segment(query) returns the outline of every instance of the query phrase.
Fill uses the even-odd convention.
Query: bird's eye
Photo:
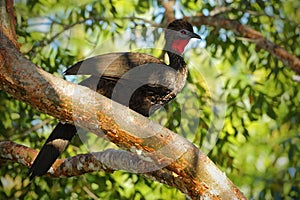
[[[187,34],[185,30],[181,30],[180,33],[184,35],[186,35]]]

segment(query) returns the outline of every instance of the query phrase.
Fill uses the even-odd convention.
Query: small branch
[[[41,128],[45,125],[54,120],[50,118],[44,120],[40,123],[39,123],[24,131],[23,132],[21,135],[14,135],[11,137],[10,138],[11,140],[15,140],[23,138],[29,134]]]
[[[211,16],[215,16],[216,18],[217,14],[219,16],[223,14],[232,13],[239,13],[237,12],[247,13],[251,15],[256,17],[265,16],[269,18],[279,19],[283,19],[282,18],[280,15],[276,14],[269,15],[264,12],[252,10],[244,9],[235,8],[226,6],[227,7],[221,6],[223,7],[216,7],[212,10],[211,10],[209,14]],[[286,21],[287,19],[289,23],[292,23],[297,24],[294,20],[286,18]]]
[[[141,166],[148,166],[153,164],[141,159],[135,154],[122,150],[108,149],[102,152],[98,152],[87,154],[80,154],[73,157],[68,158],[64,159],[57,159],[47,174],[48,176],[57,177],[69,177],[81,175],[85,173],[100,171],[104,171],[111,174],[115,170],[125,170],[131,172],[137,172]],[[26,166],[30,166],[37,155],[38,151],[22,145],[9,141],[2,141],[0,144],[0,159],[8,161],[16,162]]]
[[[164,1],[162,4],[165,9],[165,16],[167,23],[168,24],[175,19],[174,10],[175,0],[167,0],[169,1]]]
[[[90,17],[82,20],[80,20],[72,24],[64,24],[54,21],[51,19],[53,22],[54,23],[62,26],[63,28],[63,30],[59,32],[58,32],[54,35],[48,39],[44,39],[35,47],[43,47],[51,43],[52,42],[62,34],[66,31],[69,30],[77,25],[82,24],[89,20],[99,21],[102,20],[107,20],[106,18],[100,17]],[[28,54],[33,53],[34,53],[34,48],[28,52]]]
[[[138,155],[134,153],[123,150],[108,149],[101,152],[95,152],[87,154],[81,154],[55,162],[51,171],[50,174],[56,177],[64,176],[65,177],[77,176],[86,173],[97,171],[105,171],[110,173],[116,170],[124,170],[133,173],[137,173],[146,174],[153,169],[162,170],[156,166],[155,162],[143,160],[143,157]],[[170,182],[170,180],[165,180],[166,182]]]
[[[72,24],[63,24],[53,20],[54,19],[49,19],[52,20],[52,23],[48,24],[49,26],[53,23],[57,24],[63,27],[63,30],[60,31],[55,34],[51,37],[47,39],[45,38],[39,43],[35,44],[35,47],[43,47],[48,45],[54,41],[56,39],[62,34],[66,31],[71,29],[77,25],[83,24],[84,23],[90,20],[93,20],[94,22],[103,21],[111,21],[111,19],[102,17],[96,17],[93,16],[80,20]],[[131,16],[133,17],[122,17],[118,19],[131,20],[138,20],[143,22],[149,24],[154,27],[162,27],[162,25],[160,24],[158,24],[150,20],[147,20],[143,18],[137,17]],[[34,54],[30,57],[34,56],[35,52],[35,49],[33,48],[27,53],[30,54]]]
[[[221,18],[217,16],[208,16],[210,17],[202,16],[194,16],[192,17],[186,17],[186,19],[196,26],[207,25],[226,29],[231,30],[235,33],[241,36],[246,38],[255,43],[258,49],[263,49],[269,52],[274,56],[281,60],[284,64],[288,66],[294,71],[298,74],[300,74],[300,60],[294,55],[288,52],[283,48],[272,42],[263,37],[263,35],[257,31],[249,27],[250,26],[243,25],[237,21],[225,19]]]
[[[137,173],[141,171],[150,171],[147,169],[153,169],[154,163],[146,161],[136,154],[123,150],[108,149],[101,152],[97,152],[86,154],[79,154],[75,156],[63,159],[57,159],[56,161],[46,175],[53,177],[67,177],[78,176],[87,173],[100,171],[104,171],[108,173],[111,173],[116,170],[125,170],[129,172]],[[16,162],[23,165],[27,166],[31,166],[31,165],[38,153],[38,151],[22,145],[9,141],[2,141],[0,144],[0,159],[8,161]]]
[[[138,20],[151,25],[153,27],[162,27],[162,24],[159,24],[151,20],[149,20],[139,17],[132,16],[130,17],[121,17],[121,19],[125,19],[133,21],[131,20]]]
[[[97,196],[95,196],[97,195],[93,193],[88,187],[84,186],[83,189],[89,196],[91,199],[101,199]]]
[[[214,9],[210,11],[209,15],[211,16],[215,16],[220,15],[224,13],[226,13],[231,11],[234,9],[231,7],[215,7]]]
[[[18,163],[26,166],[30,166],[30,164],[38,153],[39,152],[35,150],[22,145],[20,145],[10,141],[3,141],[1,142],[0,143],[0,159],[13,162],[17,162]]]

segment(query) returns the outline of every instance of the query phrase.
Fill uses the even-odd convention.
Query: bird
[[[183,19],[176,19],[170,22],[165,31],[165,43],[164,50],[167,54],[169,58],[169,64],[164,63],[162,60],[148,54],[136,52],[121,52],[109,53],[92,57],[78,62],[65,71],[65,75],[89,75],[91,76],[78,84],[88,87],[105,96],[119,103],[124,105],[146,117],[154,113],[159,107],[163,106],[176,97],[177,94],[181,91],[185,84],[188,72],[187,67],[182,55],[186,46],[192,38],[201,39],[201,37],[193,31],[192,25],[187,21]],[[72,124],[59,122],[54,129],[39,152],[28,172],[31,181],[34,177],[45,175],[55,161],[67,147],[72,138],[76,135],[77,131],[76,127]]]

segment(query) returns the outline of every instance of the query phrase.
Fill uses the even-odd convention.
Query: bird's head
[[[201,39],[201,37],[195,33],[194,33],[192,25],[188,22],[182,19],[178,19],[173,21],[168,25],[168,26],[165,32],[166,46],[166,50],[169,51],[176,53],[180,55],[183,53],[184,49],[188,43],[191,38],[194,38]]]

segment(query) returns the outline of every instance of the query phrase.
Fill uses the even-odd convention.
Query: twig
[[[15,137],[13,137],[10,139],[15,140],[20,139],[35,131],[39,129],[50,122],[51,120],[52,122],[53,118],[49,118],[45,120],[44,120],[40,123],[33,126],[25,131],[22,131],[24,132],[20,135],[15,135]]]
[[[175,19],[174,10],[175,0],[171,0],[167,1],[164,1],[162,4],[165,9],[165,16],[167,23],[169,23]]]
[[[281,60],[284,64],[288,66],[294,71],[300,75],[300,60],[294,55],[288,52],[283,48],[272,42],[263,37],[263,35],[257,31],[249,27],[250,26],[243,25],[237,21],[234,20],[224,19],[217,16],[208,16],[210,17],[202,16],[194,16],[192,17],[186,17],[186,19],[190,21],[193,25],[197,26],[204,25],[208,25],[229,30],[230,30],[256,44],[258,49],[263,49],[269,52],[274,56]]]

